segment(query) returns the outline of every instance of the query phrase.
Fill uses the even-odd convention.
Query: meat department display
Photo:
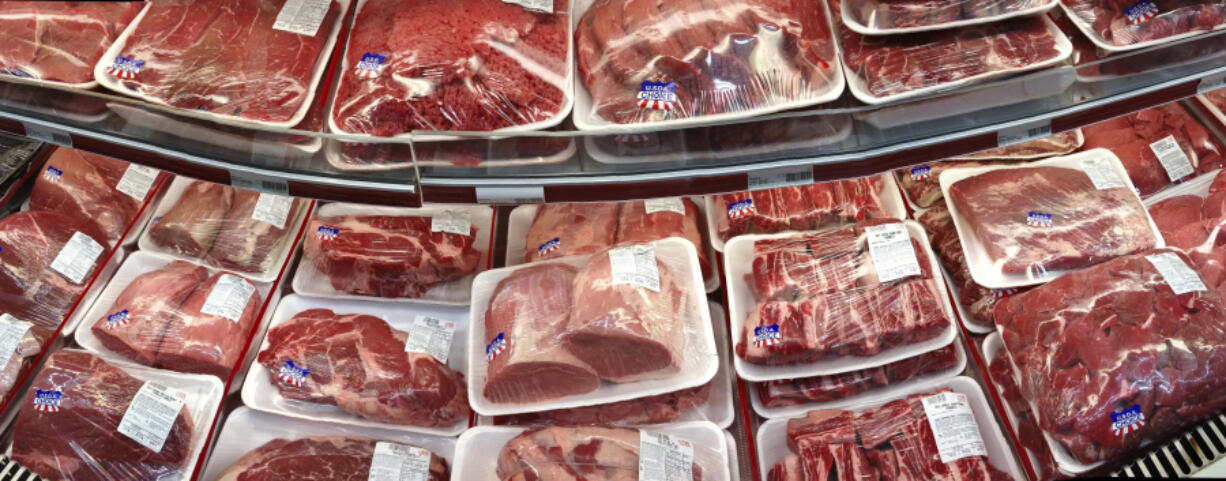
[[[768,408],[830,402],[906,381],[915,377],[952,368],[958,364],[958,356],[955,346],[951,345],[940,349],[878,367],[839,374],[789,380],[770,381],[762,383],[756,383],[754,387],[762,406]]]
[[[57,329],[83,293],[97,271],[108,258],[110,247],[105,235],[96,229],[95,225],[56,212],[40,211],[25,211],[12,214],[0,220],[0,312],[51,330]]]
[[[216,481],[230,481],[331,480],[336,481],[376,479],[373,467],[379,462],[373,459],[379,454],[384,454],[378,448],[378,444],[391,444],[364,437],[352,436],[314,436],[297,439],[275,439],[246,454],[216,479]],[[412,450],[421,450],[426,452],[414,451],[409,456],[419,456],[427,458],[420,468],[419,479],[423,481],[445,481],[449,479],[449,471],[446,461],[420,447],[397,445]],[[415,462],[416,458],[402,462]]]
[[[81,222],[93,223],[109,243],[116,243],[128,231],[149,193],[167,177],[155,169],[69,148],[57,148],[47,161],[29,196],[29,209],[57,212],[71,216]]]
[[[1168,104],[1119,117],[1083,128],[1086,139],[1084,149],[1105,148],[1111,150],[1121,160],[1134,186],[1142,196],[1148,196],[1173,183],[1187,179],[1194,175],[1222,168],[1226,163],[1223,159],[1223,149],[1207,130],[1194,120],[1184,108],[1176,104]]]
[[[58,83],[80,85],[94,81],[93,68],[106,50],[145,5],[137,2],[60,2],[7,1],[0,4],[0,73]]]
[[[990,21],[994,17],[1012,14],[1051,5],[1054,0],[981,0],[977,1],[963,0],[854,0],[846,3],[847,13],[860,29],[876,31],[874,33],[889,33],[893,30],[921,27],[938,27],[955,22],[980,19]]]
[[[851,180],[719,195],[707,197],[713,206],[717,237],[725,242],[736,236],[749,233],[771,233],[814,230],[835,225],[870,219],[894,218],[894,213],[889,211],[883,198],[889,185],[883,177],[875,176]]]
[[[1119,47],[1145,44],[1190,32],[1215,29],[1226,22],[1226,7],[1218,2],[1202,0],[1181,0],[1160,3],[1147,0],[1060,0],[1065,9],[1096,44]]]

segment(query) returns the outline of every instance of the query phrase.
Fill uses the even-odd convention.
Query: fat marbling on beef
[[[548,427],[527,430],[509,441],[499,453],[496,471],[497,479],[504,481],[564,481],[576,479],[574,473],[583,473],[583,479],[594,481],[611,481],[639,479],[640,431],[634,429],[594,426],[580,427]],[[692,481],[702,481],[703,466],[696,462],[690,466]],[[695,460],[701,458],[702,446],[694,446]]]
[[[1226,5],[1208,0],[1177,0],[1166,2],[1159,2],[1128,0],[1061,0],[1068,11],[1100,37],[1100,41],[1117,46],[1125,46],[1164,38],[1189,32],[1210,30],[1226,22]]]
[[[770,233],[814,230],[833,225],[865,220],[891,217],[883,201],[885,182],[881,176],[850,180],[718,195],[713,198],[717,221],[716,230],[718,237],[725,241],[742,234],[751,233]]]
[[[930,27],[963,20],[969,20],[1008,14],[1051,4],[1046,0],[853,0],[845,3],[853,19],[866,28],[876,30],[886,30],[916,27]]]
[[[0,3],[0,72],[17,76],[73,84],[92,82],[94,66],[108,48],[140,10],[143,4],[136,2],[65,2],[7,1]]]
[[[117,188],[130,166],[127,162],[68,148],[57,148],[48,160],[41,175],[37,178],[29,199],[29,209],[60,212],[85,222],[95,223],[99,231],[105,233],[109,242],[117,242],[135,220],[138,211],[160,175],[154,172],[153,181],[146,192],[128,191],[141,194],[139,199]],[[137,165],[136,169],[145,169]]]
[[[1177,181],[1185,180],[1193,175],[1219,169],[1224,166],[1223,149],[1203,127],[1180,105],[1172,103],[1104,121],[1084,128],[1086,150],[1101,147],[1111,150],[1121,160],[1133,184],[1142,196],[1148,196]],[[1161,151],[1175,169],[1180,176],[1172,179],[1171,174],[1157,155],[1157,151]],[[1169,151],[1160,143],[1168,138],[1175,142],[1178,152],[1183,153],[1183,159],[1174,151]]]
[[[355,436],[316,436],[297,439],[274,439],[247,453],[220,475],[215,481],[368,481],[378,440]],[[425,478],[413,478],[422,481],[446,481],[448,477],[448,466],[443,458],[431,452]]]
[[[60,213],[44,211],[22,211],[0,219],[0,311],[51,330],[57,329],[108,257],[109,244],[104,233],[93,224]],[[54,261],[62,255],[67,260],[80,259],[82,270],[62,269]]]
[[[1179,248],[1185,252],[1200,274],[1207,287],[1214,289],[1220,294],[1226,294],[1226,235],[1223,231],[1226,227],[1226,175],[1225,171],[1217,174],[1212,181],[1205,197],[1190,194],[1172,197],[1155,203],[1148,209],[1168,247]]]
[[[162,249],[188,257],[203,257],[210,249],[226,219],[226,215],[234,201],[235,189],[228,186],[201,181],[193,181],[185,189],[178,201],[167,211],[153,220],[153,224],[148,233],[149,238]]]
[[[964,307],[971,318],[963,321],[974,322],[980,326],[993,326],[992,313],[996,303],[1001,299],[1026,290],[1026,287],[992,289],[984,287],[975,282],[970,273],[964,250],[950,214],[945,205],[937,205],[923,212],[918,219],[929,235],[929,240],[944,267],[953,286],[958,286],[958,302]]]
[[[838,374],[790,380],[772,381],[755,384],[762,406],[767,408],[827,402],[856,395],[875,389],[909,380],[915,377],[951,368],[958,364],[958,358],[955,346],[951,345],[934,351],[873,368]]]
[[[550,258],[589,254],[605,250],[615,244],[620,206],[616,203],[563,203],[561,204],[544,204],[538,207],[525,238],[524,249],[525,260],[529,262]]]

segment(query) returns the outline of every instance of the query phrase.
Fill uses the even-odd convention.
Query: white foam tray
[[[336,300],[312,298],[296,295],[288,295],[279,303],[265,332],[292,319],[297,313],[314,308],[327,308],[339,314],[361,313],[378,317],[388,322],[396,330],[407,331],[418,314],[456,323],[452,346],[448,356],[448,367],[462,373],[466,369],[465,347],[469,325],[466,312],[463,308],[423,305],[410,305],[351,300]],[[470,421],[466,418],[452,426],[444,427],[430,427],[390,424],[363,418],[335,407],[287,399],[281,396],[278,389],[270,381],[270,374],[266,367],[254,361],[248,370],[241,392],[243,403],[252,409],[285,416],[342,425],[369,428],[378,428],[400,432],[413,432],[441,436],[456,436],[468,427]],[[266,335],[256,352],[262,352],[270,347]]]
[[[995,166],[952,169],[944,171],[940,176],[941,190],[961,241],[972,277],[979,285],[990,288],[1004,288],[1025,286],[1045,283],[1062,275],[1080,269],[1050,270],[1038,275],[1031,273],[1007,274],[1000,272],[999,267],[994,266],[983,245],[975,235],[971,226],[962,216],[954,203],[949,201],[949,189],[955,182],[993,170],[1032,168],[1042,166],[1064,167],[1079,169],[1082,162],[1089,159],[1105,159],[1114,169],[1117,177],[1125,182],[1125,185],[1132,185],[1130,178],[1118,158],[1110,150],[1099,148],[1064,156],[1046,159],[1018,166]],[[1165,246],[1162,236],[1147,212],[1146,219],[1156,239],[1155,248]],[[1129,189],[1140,205],[1141,200],[1134,189]]]
[[[1209,193],[1209,189],[1214,179],[1220,171],[1220,169],[1198,175],[1191,179],[1182,183],[1172,185],[1158,192],[1144,200],[1144,205],[1148,209],[1159,202],[1175,197],[1185,195],[1192,195],[1203,198],[1207,197]]]
[[[997,332],[990,334],[983,340],[982,348],[985,362],[990,364],[997,351],[1004,347],[1001,335]],[[997,384],[994,387],[998,396],[1000,396],[1004,408],[1003,410],[1009,425],[1015,434],[1020,430],[1017,419],[1013,410],[1008,407],[1008,402],[1004,400],[1004,392]],[[1033,450],[1019,445],[1019,449],[1024,449],[1030,462],[1032,469],[1037,473],[1041,473],[1042,470],[1037,457]],[[1013,365],[1011,359],[1009,364]]]
[[[911,394],[929,392],[948,387],[954,392],[966,395],[985,446],[990,464],[1008,474],[1015,480],[1021,481],[1027,478],[1013,455],[1011,444],[1005,437],[995,419],[991,405],[977,383],[969,377],[960,376],[937,383],[915,386],[905,392],[901,392],[892,399],[902,399]],[[790,451],[787,445],[787,418],[776,418],[765,421],[758,429],[756,438],[760,479],[767,479],[768,472],[776,463],[783,460]],[[873,401],[846,407],[845,409],[860,411],[881,406],[890,400],[880,399]]]
[[[825,402],[816,402],[797,405],[774,407],[764,407],[756,385],[747,386],[754,411],[766,419],[799,417],[812,410],[833,409],[841,409],[851,406],[870,404],[897,398],[899,393],[910,392],[918,386],[924,386],[935,383],[942,383],[962,373],[966,369],[967,358],[961,342],[956,338],[952,343],[955,347],[957,362],[955,366],[939,371],[923,374],[904,381],[884,386],[857,394]]]
[[[239,407],[228,416],[203,471],[202,480],[215,480],[227,469],[234,464],[244,455],[275,439],[295,440],[315,436],[359,436],[384,441],[400,443],[425,448],[446,461],[449,468],[454,469],[456,442],[454,438],[423,435],[375,428],[351,426],[340,426],[280,416],[259,412],[246,407]]]
[[[287,139],[290,134],[286,132],[267,131],[272,138],[267,140],[255,139],[232,132],[211,128],[207,126],[184,121],[161,111],[154,111],[120,102],[108,102],[107,107],[127,122],[130,126],[147,128],[156,132],[172,133],[179,137],[191,139],[200,139],[211,144],[240,152],[249,151],[254,156],[260,154],[274,156],[302,157],[319,151],[323,143],[322,137],[312,136],[300,143],[282,142],[278,139]],[[261,131],[251,129],[248,133],[256,133]]]
[[[536,204],[524,204],[513,208],[509,214],[507,232],[507,247],[505,259],[505,266],[519,265],[525,263],[525,246],[526,236],[540,206]],[[695,246],[706,251],[711,272],[704,273],[704,285],[707,293],[715,292],[720,286],[717,263],[715,252],[711,245]],[[699,218],[697,220],[700,234],[708,233],[712,230],[705,225],[709,218],[706,213],[707,205],[702,197],[694,196],[687,198],[695,204]]]
[[[891,218],[902,220],[907,218],[907,206],[892,171],[888,171],[878,175],[882,182],[881,198],[883,206]],[[719,216],[727,214],[720,211],[715,202],[717,195],[707,195],[703,206],[706,216],[707,239],[715,250],[721,253],[725,253],[726,243],[719,236],[717,231],[719,224]]]
[[[1070,40],[1065,36],[1051,19],[1044,16],[1043,19],[1056,42],[1057,53],[1054,57],[1019,68],[997,70],[931,86],[916,89],[884,96],[876,96],[869,91],[865,80],[848,65],[843,63],[844,70],[849,88],[853,95],[862,102],[872,105],[879,105],[919,97],[930,93],[967,85],[1017,73],[1041,69],[1062,63],[1070,56],[1074,49]],[[1008,104],[1016,100],[1016,96],[1013,100],[1009,100]],[[1076,75],[1070,70],[1070,75]],[[992,94],[999,95],[1000,91]],[[949,111],[944,114],[949,116]]]
[[[465,432],[459,438],[457,447],[452,480],[462,481],[495,480],[499,479],[496,473],[498,454],[507,443],[528,428],[518,427],[478,426]],[[735,451],[735,446],[730,446],[727,434],[714,424],[707,422],[687,422],[647,427],[643,429],[690,441],[694,446],[694,463],[701,467],[703,481],[727,481],[732,479],[729,470],[729,451]]]
[[[961,299],[961,287],[957,286],[949,272],[943,265],[942,270],[948,287],[952,295],[953,303],[956,307],[959,316],[963,322],[963,326],[969,331],[974,334],[984,334],[993,332],[997,329],[994,324],[988,325],[981,324],[977,319],[973,317],[967,307],[962,304]]]
[[[664,378],[625,383],[603,382],[595,391],[551,401],[534,403],[494,403],[484,398],[483,391],[487,377],[487,362],[485,356],[485,312],[498,282],[530,264],[496,269],[481,273],[473,284],[471,308],[472,321],[468,343],[468,381],[469,401],[475,411],[484,416],[493,416],[545,411],[604,404],[672,392],[708,383],[716,376],[720,363],[714,340],[712,321],[694,246],[685,239],[673,237],[653,242],[657,258],[667,259],[667,263],[673,267],[686,297],[683,307],[686,344],[680,350],[679,371]],[[591,256],[570,256],[551,261],[571,265],[581,268]]]
[[[56,81],[46,80],[29,77],[21,77],[10,75],[4,75],[3,79],[14,78],[19,79],[19,82],[28,82],[40,86],[44,86],[85,90],[91,90],[99,85],[96,79],[91,81],[79,83],[67,83]],[[128,28],[139,20],[151,6],[153,2],[149,2],[143,7],[124,30],[126,32]],[[123,38],[122,35],[116,38],[116,42]],[[108,58],[105,54],[101,58],[103,59]]]
[[[150,187],[143,203],[138,204],[138,215],[129,224],[123,235],[118,241],[118,245],[126,248],[135,246],[140,236],[152,218],[154,210],[173,179],[173,174],[166,173],[166,180],[160,183],[156,179]],[[30,211],[30,201],[28,195],[20,206],[20,211]],[[47,170],[48,166],[45,162],[37,167],[32,167],[39,169],[38,175]],[[14,189],[18,187],[21,181],[14,183]],[[158,178],[163,177],[159,173]]]
[[[202,110],[184,109],[171,106],[163,99],[131,90],[125,87],[113,76],[106,72],[113,65],[115,58],[123,54],[127,42],[136,30],[148,12],[148,6],[141,11],[103,55],[94,67],[94,77],[98,84],[114,92],[146,101],[155,106],[177,114],[239,126],[261,125],[274,127],[291,128],[301,122],[306,115],[316,94],[321,78],[331,63],[329,59],[341,28],[345,22],[350,0],[332,0],[339,4],[339,14],[331,28],[321,24],[316,34],[329,36],[319,51],[304,100],[289,120],[281,122],[274,122],[254,120]],[[234,48],[242,48],[236,44]],[[151,59],[137,59],[147,61]]]
[[[833,53],[831,61],[830,80],[814,91],[812,98],[777,102],[744,111],[705,115],[655,122],[621,124],[610,121],[599,116],[592,97],[585,86],[575,81],[575,100],[573,122],[578,130],[605,133],[643,132],[662,125],[674,127],[723,124],[771,113],[814,106],[836,100],[843,94],[846,82],[839,72],[843,70],[840,43],[829,38]],[[595,0],[577,0],[572,3],[575,12],[581,14],[572,16],[572,34],[577,28],[582,13],[586,11]],[[820,2],[827,20],[829,32],[837,32],[834,27],[831,13],[825,2]]]
[[[981,24],[997,22],[1013,18],[1042,14],[1056,7],[1058,0],[1049,0],[1047,4],[1039,5],[1025,9],[994,15],[979,18],[965,19],[937,24],[911,27],[885,28],[869,27],[860,22],[858,18],[848,13],[849,9],[841,9],[841,16],[843,24],[852,31],[867,36],[902,34],[960,28]]]
[[[531,166],[564,162],[573,157],[577,151],[577,144],[573,137],[567,139],[566,147],[553,154],[531,157],[527,156],[507,159],[483,159],[476,165],[466,165],[443,161],[418,159],[415,165],[429,167],[452,167],[497,168]],[[332,139],[328,139],[325,151],[325,156],[331,166],[342,171],[384,171],[414,168],[414,159],[408,158],[401,162],[373,163],[356,165],[343,161],[344,154],[342,148],[347,142]],[[407,141],[403,145],[406,149],[410,146]],[[476,140],[471,137],[467,140]],[[415,137],[414,140],[421,141]]]
[[[266,271],[253,273],[243,272],[210,265],[206,258],[186,256],[164,248],[151,238],[150,233],[164,215],[172,209],[182,197],[187,187],[196,181],[186,177],[176,176],[153,211],[152,217],[139,237],[138,246],[143,251],[154,252],[174,259],[183,260],[215,269],[224,270],[260,283],[269,283],[275,281],[281,274],[282,269],[296,244],[295,241],[313,205],[313,201],[301,198],[302,206],[294,217],[287,219],[284,234],[286,238],[277,250],[268,254],[267,259],[274,259]]]
[[[1061,0],[1060,5],[1064,14],[1081,32],[1087,38],[1097,47],[1108,52],[1121,52],[1140,49],[1156,45],[1172,42],[1181,39],[1203,34],[1207,32],[1219,30],[1226,27],[1226,23],[1219,24],[1210,30],[1196,30],[1152,40],[1144,41],[1121,46],[1115,45],[1099,35],[1096,31]]]
[[[950,322],[946,329],[936,337],[917,343],[898,346],[868,357],[841,356],[824,359],[813,363],[781,365],[760,365],[747,362],[738,356],[734,356],[734,365],[739,376],[747,381],[762,382],[836,374],[880,366],[919,355],[948,345],[957,337],[956,318],[950,301],[944,291],[940,291],[941,301],[945,314]],[[752,274],[753,245],[757,240],[793,237],[803,234],[788,234],[750,235],[736,237],[728,244],[725,267],[728,290],[728,301],[734,352],[744,339],[743,332],[747,314],[758,306],[752,291],[745,278]],[[916,221],[906,220],[903,222],[910,234],[925,250],[936,285],[943,286],[943,275],[936,257],[928,243],[927,236]]]
[[[595,161],[607,164],[629,164],[683,162],[696,159],[711,160],[742,158],[763,158],[785,152],[812,150],[822,146],[841,142],[850,136],[852,129],[851,115],[842,114],[829,114],[819,118],[800,118],[780,119],[784,121],[800,121],[811,120],[834,124],[832,135],[780,142],[769,142],[749,147],[707,151],[691,151],[662,147],[654,153],[642,155],[623,155],[606,151],[597,140],[598,136],[592,135],[584,136],[585,152]],[[684,135],[679,131],[664,131],[662,132],[642,132],[632,135],[661,135],[684,140]],[[760,121],[766,123],[772,121]]]
[[[1222,129],[1226,129],[1226,113],[1207,97],[1205,94],[1195,96],[1196,99],[1205,110],[1210,113],[1217,122],[1218,127]]]
[[[110,260],[105,263],[95,281],[85,292],[80,302],[66,320],[61,329],[61,335],[67,338],[71,336],[74,330],[82,321],[98,300],[99,296],[109,284],[127,255],[124,249],[116,249]],[[101,255],[108,255],[107,251]]]
[[[468,304],[472,286],[477,275],[487,269],[491,261],[491,232],[494,228],[493,211],[489,206],[450,204],[428,204],[419,208],[404,208],[341,203],[331,203],[315,209],[315,218],[321,218],[344,215],[431,216],[448,211],[465,213],[477,231],[472,247],[482,255],[474,273],[450,282],[436,285],[419,298],[385,298],[341,292],[333,288],[327,276],[318,271],[311,260],[304,255],[293,276],[292,285],[294,292],[309,296],[333,299],[348,299],[395,303],[411,303],[461,306]],[[317,232],[305,232],[304,236],[315,236]]]

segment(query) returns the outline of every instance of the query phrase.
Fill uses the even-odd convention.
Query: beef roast
[[[279,198],[253,191],[238,189],[235,194],[233,202],[207,254],[208,262],[212,265],[240,272],[256,273],[271,272],[277,259],[273,254],[278,253],[290,239],[297,227],[292,223],[307,202],[300,199]],[[281,224],[270,223],[262,214],[260,219],[253,218],[253,213],[262,198],[268,203],[281,202],[288,200],[291,204]]]
[[[109,244],[104,233],[97,230],[96,226],[60,213],[44,211],[24,211],[9,215],[0,221],[0,311],[53,330],[57,329],[108,257]],[[71,253],[78,253],[84,268],[73,275],[80,274],[79,278],[74,278],[55,268],[55,259],[62,254],[68,259],[76,257]],[[88,254],[95,254],[91,263]]]
[[[582,472],[584,479],[595,481],[608,481],[638,479],[640,435],[638,430],[633,429],[591,426],[587,427],[550,427],[527,430],[508,442],[498,455],[497,478],[504,481],[562,481],[575,479],[574,473]],[[702,481],[702,470],[698,464],[692,464],[691,469],[693,481]]]
[[[525,261],[530,262],[547,258],[553,258],[571,255],[589,254],[604,250],[613,245],[616,239],[618,221],[619,203],[576,203],[574,204],[545,204],[538,207],[525,239]]]
[[[1223,168],[1222,148],[1202,126],[1180,105],[1172,103],[1105,121],[1085,128],[1085,149],[1102,147],[1111,150],[1121,161],[1135,187],[1142,196],[1148,196],[1177,181],[1184,180],[1198,172],[1202,173]],[[1167,137],[1171,138],[1187,160],[1185,165],[1189,174],[1173,180],[1155,152],[1153,145]]]
[[[221,228],[234,199],[235,189],[228,186],[201,181],[192,181],[172,208],[154,220],[148,236],[158,246],[171,252],[190,257],[202,257],[209,251]]]
[[[91,330],[101,344],[108,349],[143,365],[156,366],[156,359],[168,324],[177,320],[180,315],[182,305],[209,275],[206,269],[184,261],[174,261],[161,268],[139,275],[129,283],[100,318],[94,323]]]
[[[106,50],[142,8],[142,4],[132,3],[69,2],[23,2],[14,1],[0,3],[0,71],[19,76],[73,84],[94,82],[93,68]]]
[[[710,390],[715,381],[701,386],[663,394],[603,404],[565,409],[494,417],[494,424],[501,425],[530,426],[633,426],[676,422],[686,412],[708,402]]]
[[[701,269],[705,276],[712,271],[700,226],[700,213],[696,205],[688,198],[672,198],[641,201],[631,201],[622,203],[617,222],[616,244],[646,243],[670,237],[680,237],[690,241],[696,248]]]
[[[285,480],[308,481],[368,481],[372,460],[378,440],[354,436],[317,436],[291,440],[279,438],[268,442],[243,456],[218,477],[215,481],[278,481]],[[431,453],[427,477],[422,481],[446,481],[448,477],[448,468],[444,459]]]
[[[170,318],[161,337],[156,353],[156,367],[181,372],[211,374],[226,380],[239,362],[251,337],[262,306],[262,297],[257,288],[247,279],[219,271],[199,284]]]
[[[139,200],[115,188],[130,165],[126,162],[67,148],[57,148],[47,162],[43,173],[36,181],[29,200],[29,209],[59,212],[96,225],[98,231],[105,233],[107,242],[115,243],[128,230],[144,200],[144,195]]]

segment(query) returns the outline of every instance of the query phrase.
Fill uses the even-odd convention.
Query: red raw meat
[[[200,181],[195,181],[189,184],[177,202],[169,211],[157,218],[149,232],[150,239],[159,246],[172,252],[191,257],[201,258],[209,251],[223,224],[235,197],[235,189],[228,186]]]
[[[292,121],[302,105],[311,99],[316,63],[327,60],[328,54],[323,47],[343,13],[338,2],[330,2],[326,15],[313,37],[275,29],[274,24],[286,0],[170,0],[152,3],[121,50],[121,56],[144,63],[133,78],[118,78],[117,82],[133,93],[150,97],[185,110],[203,110],[248,120],[283,123]]]
[[[280,481],[285,480],[308,481],[355,481],[368,479],[376,446],[378,441],[368,438],[353,436],[317,436],[291,440],[280,438],[268,442],[244,455],[217,478],[216,481]],[[446,462],[441,456],[431,454],[425,481],[447,481],[449,474]]]
[[[277,266],[272,265],[277,259],[272,254],[280,251],[290,239],[295,227],[293,221],[307,202],[300,199],[291,199],[292,203],[283,225],[275,225],[263,220],[254,219],[252,215],[259,200],[263,196],[271,195],[248,190],[236,189],[233,201],[208,252],[207,258],[210,265],[242,272],[254,273],[269,272]]]
[[[179,321],[181,306],[209,275],[207,270],[185,261],[174,261],[160,269],[145,273],[134,278],[90,329],[104,347],[138,363],[148,366],[157,366],[156,362],[168,324]]]
[[[711,387],[710,383],[698,387],[652,396],[605,404],[551,411],[494,417],[494,424],[501,425],[532,426],[633,426],[676,422],[685,412],[699,405],[707,403]]]
[[[159,368],[181,372],[211,374],[226,380],[237,366],[250,338],[262,305],[260,292],[250,281],[227,273],[216,273],[199,285],[171,318],[162,334],[156,354],[156,364]],[[209,302],[210,297],[228,295],[241,306],[234,314],[236,319],[216,314]],[[244,298],[239,296],[247,290],[252,292]]]
[[[0,359],[0,396],[0,400],[7,400],[11,389],[15,386],[18,380],[32,365],[32,358],[43,350],[54,333],[51,329],[31,325],[17,342],[13,353],[6,359]],[[1,319],[0,323],[5,323]]]
[[[0,3],[0,72],[19,76],[73,84],[92,82],[94,65],[145,4],[138,2],[33,2],[7,1]]]
[[[525,262],[531,262],[542,259],[594,253],[611,247],[615,241],[620,205],[616,203],[577,203],[573,204],[544,204],[539,206],[525,239]]]
[[[1127,14],[1127,10],[1134,5],[1145,5],[1135,0],[1061,0],[1069,11],[1092,29],[1105,42],[1118,46],[1122,46],[1160,39],[1193,31],[1209,30],[1226,21],[1226,6],[1218,2],[1199,0],[1174,0],[1155,4],[1158,11],[1150,18],[1134,23]]]
[[[1081,268],[1118,256],[1138,252],[1154,246],[1156,242],[1144,208],[1128,188],[1097,189],[1086,174],[1078,169],[1044,166],[993,170],[960,180],[949,187],[949,200],[967,223],[993,263],[998,264],[1003,274],[1027,273],[1038,274],[1046,271]],[[1027,224],[1030,211],[1052,215],[1052,227],[1035,227]]]
[[[1180,231],[1183,227],[1195,224],[1199,224],[1202,219],[1202,208],[1205,200],[1195,195],[1185,195],[1170,198],[1154,204],[1149,210],[1154,221],[1168,246],[1180,248],[1186,250],[1193,249],[1201,244],[1204,240],[1203,238],[1193,243],[1187,242],[1195,239],[1182,238],[1171,235]]]
[[[154,452],[118,431],[122,419],[144,382],[90,354],[80,351],[65,350],[52,354],[29,388],[16,420],[12,448],[12,459],[46,479],[66,479],[76,481],[144,481],[182,475],[178,471],[189,461],[193,440],[193,423],[186,405],[178,414],[159,452]],[[34,409],[36,394],[40,391],[61,391],[62,396],[57,413]]]
[[[957,356],[956,349],[952,344],[944,348],[917,356],[874,368],[832,375],[790,380],[755,383],[763,407],[777,407],[827,402],[856,395],[864,392],[909,380],[914,377],[948,369],[957,365]]]
[[[1147,196],[1160,190],[1173,182],[1150,145],[1170,136],[1176,141],[1195,172],[1203,173],[1223,167],[1222,149],[1205,128],[1200,125],[1178,104],[1173,103],[1119,117],[1084,128],[1086,140],[1084,149],[1103,148],[1109,149],[1119,157],[1134,185],[1142,196]]]
[[[617,223],[617,244],[645,243],[670,237],[681,237],[690,241],[696,248],[701,270],[706,277],[711,267],[699,225],[699,212],[696,205],[688,199],[678,197],[677,201],[685,213],[655,209],[652,213],[647,212],[647,201],[633,201],[622,203]]]
[[[725,241],[744,233],[774,233],[792,230],[798,231],[815,230],[823,227],[868,219],[889,218],[882,200],[884,181],[878,176],[858,179],[796,187],[788,187],[714,196],[714,203],[718,219],[716,228],[718,236]]]
[[[1005,349],[999,349],[989,361],[992,380],[998,387],[1008,409],[1012,411],[1014,420],[1013,426],[1022,446],[1029,450],[1026,454],[1040,466],[1040,481],[1052,481],[1069,477],[1061,474],[1043,437],[1031,408],[1022,395],[1014,379],[1012,364]]]
[[[61,212],[82,221],[94,223],[99,231],[104,232],[109,242],[116,242],[129,227],[145,199],[138,200],[116,189],[129,166],[127,162],[67,148],[57,148],[45,164],[44,171],[37,179],[29,199],[29,209]]]
[[[317,270],[326,276],[335,290],[349,293],[382,297],[420,297],[434,286],[459,279],[475,271],[482,256],[473,246],[477,228],[472,226],[469,235],[431,231],[431,217],[375,215],[344,215],[324,218],[314,217],[308,226],[304,250],[305,261],[312,262]],[[321,235],[329,229],[335,229],[335,235]]]
[[[498,455],[497,479],[505,481],[563,481],[577,479],[574,473],[583,473],[581,479],[588,481],[613,481],[638,479],[640,432],[636,429],[591,426],[587,427],[549,427],[527,430],[506,443]],[[703,479],[701,466],[696,463],[691,466],[692,481],[699,481]],[[694,446],[696,456],[702,450],[702,446]]]
[[[22,211],[0,220],[0,311],[49,329],[57,329],[70,309],[74,306],[93,276],[108,257],[109,245],[104,234],[96,229],[95,225],[56,212],[38,211]],[[78,283],[52,268],[53,262],[69,242],[78,233],[103,249]]]
[[[286,399],[333,406],[361,417],[387,423],[422,426],[450,426],[467,419],[470,414],[463,375],[440,363],[431,355],[405,351],[406,333],[395,330],[385,321],[373,316],[358,314],[341,315],[327,309],[310,309],[296,314],[292,319],[270,329],[267,337],[268,348],[260,353],[257,360],[268,369],[270,381]],[[277,378],[285,367],[293,365],[308,370],[299,387]]]

